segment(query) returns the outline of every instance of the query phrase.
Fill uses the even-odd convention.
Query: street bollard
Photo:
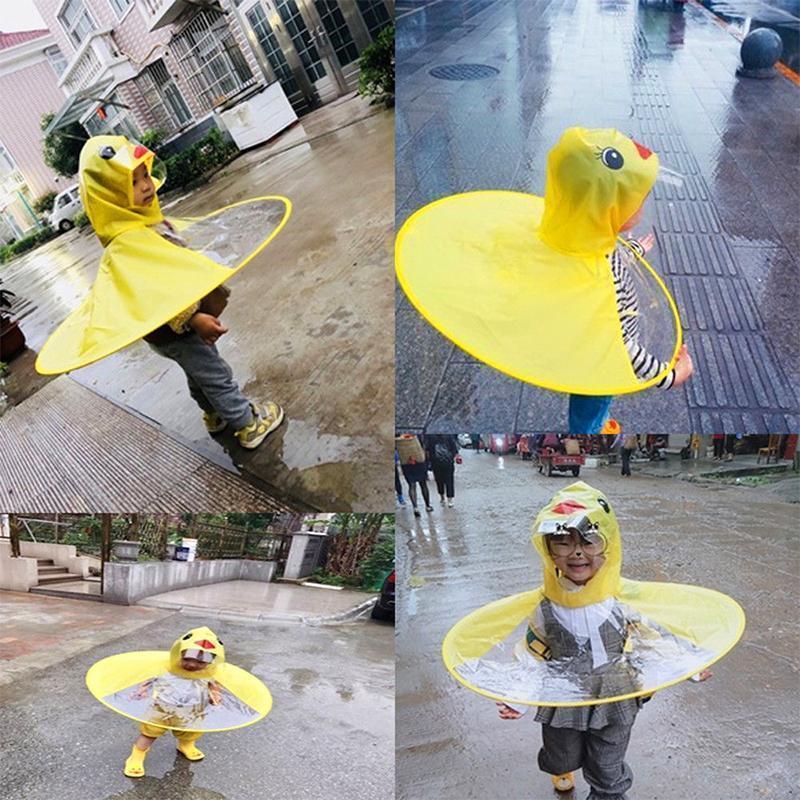
[[[760,28],[750,32],[742,42],[740,53],[742,63],[737,69],[737,75],[754,78],[774,78],[777,74],[774,66],[781,56],[783,45],[779,34],[770,28]]]

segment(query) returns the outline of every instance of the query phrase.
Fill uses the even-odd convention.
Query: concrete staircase
[[[78,599],[100,600],[100,584],[99,579],[84,579],[81,575],[70,573],[66,567],[56,565],[52,559],[37,559],[38,582],[37,586],[30,589],[30,593]]]

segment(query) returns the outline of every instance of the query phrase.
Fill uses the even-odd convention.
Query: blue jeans
[[[197,334],[192,333],[177,340],[159,345],[148,343],[150,347],[159,354],[176,362],[182,369],[186,376],[191,396],[203,411],[217,413],[237,431],[249,424],[253,417],[250,402],[240,391],[229,365],[221,356],[216,347],[205,344]]]
[[[577,434],[599,434],[607,418],[610,407],[614,396],[588,396],[571,394],[569,400],[568,423],[568,433]]]

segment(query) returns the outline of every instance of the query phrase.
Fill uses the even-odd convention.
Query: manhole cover
[[[488,65],[482,64],[450,64],[435,67],[430,70],[429,74],[434,77],[440,79],[457,81],[466,80],[479,80],[495,76],[499,73],[498,69]]]

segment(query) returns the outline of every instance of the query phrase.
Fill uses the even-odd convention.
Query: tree
[[[47,134],[44,139],[43,156],[45,163],[59,175],[66,177],[70,177],[78,173],[80,152],[85,141],[89,138],[84,128],[76,121],[63,128],[58,129]],[[50,123],[55,115],[51,113],[42,115],[41,128],[44,131]]]

